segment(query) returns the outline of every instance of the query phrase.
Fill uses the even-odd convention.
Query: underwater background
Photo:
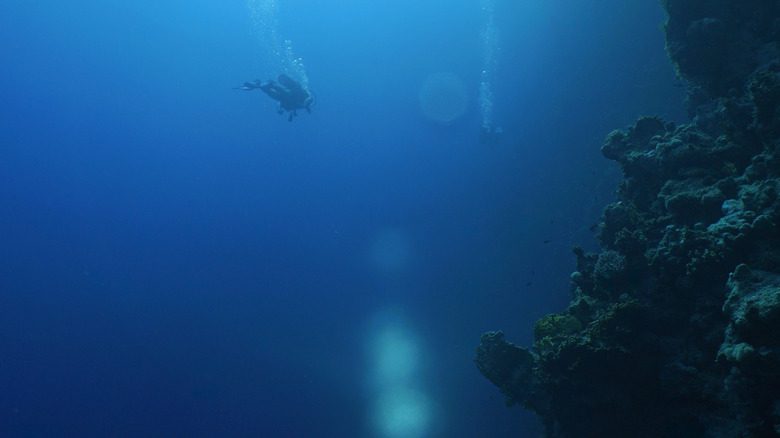
[[[531,343],[533,320],[566,306],[575,260],[571,246],[596,247],[592,226],[614,194],[621,172],[598,152],[606,133],[648,113],[682,121],[684,93],[664,49],[663,10],[656,0],[552,1],[337,1],[296,0],[127,2],[82,0],[73,2],[4,0],[0,7],[0,436],[510,437],[542,435],[538,419],[518,407],[506,409],[502,395],[480,375],[472,360],[481,332],[499,327],[518,343]],[[285,71],[305,83],[317,99],[312,110],[289,123],[265,94],[232,89],[246,81],[273,78]],[[479,141],[484,126],[501,130],[499,138]]]

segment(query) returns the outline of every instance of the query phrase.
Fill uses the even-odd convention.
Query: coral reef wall
[[[538,413],[549,437],[758,437],[780,435],[780,46],[780,0],[663,0],[669,17],[665,29],[669,56],[688,86],[690,123],[678,126],[653,117],[642,118],[629,128],[609,134],[602,149],[604,157],[619,163],[625,176],[618,190],[618,200],[604,208],[599,237],[602,251],[594,255],[575,248],[577,270],[571,275],[572,299],[566,311],[541,318],[534,327],[535,341],[531,348],[522,348],[507,342],[501,332],[484,333],[475,360],[480,371],[503,392],[509,404],[518,403]]]

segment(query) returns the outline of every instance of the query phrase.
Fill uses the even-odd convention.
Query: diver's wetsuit
[[[288,120],[291,121],[297,114],[297,109],[305,109],[310,113],[310,108],[313,101],[312,96],[296,81],[284,74],[278,75],[278,82],[271,80],[264,83],[260,83],[258,87],[270,97],[280,103],[278,113],[289,112]]]

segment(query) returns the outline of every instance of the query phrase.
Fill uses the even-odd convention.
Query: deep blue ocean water
[[[682,91],[664,51],[661,7],[655,0],[553,1],[292,0],[125,2],[106,0],[49,1],[5,0],[0,4],[0,403],[0,436],[511,437],[537,437],[542,428],[519,407],[505,408],[501,394],[479,373],[471,360],[481,332],[501,328],[515,343],[530,344],[534,320],[567,304],[573,245],[595,248],[591,226],[612,196],[620,174],[598,151],[605,134],[649,113],[683,121]],[[284,69],[307,80],[317,104],[289,123],[266,95],[232,89],[247,80],[272,79]],[[462,110],[446,124],[425,110],[424,85],[444,72],[462,87],[432,104]],[[479,142],[485,117],[504,132],[498,142]],[[480,83],[490,85],[492,114],[481,111]]]

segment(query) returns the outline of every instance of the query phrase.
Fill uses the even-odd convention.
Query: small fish
[[[544,240],[543,242],[544,244],[548,244],[552,241],[548,239],[549,240]]]

